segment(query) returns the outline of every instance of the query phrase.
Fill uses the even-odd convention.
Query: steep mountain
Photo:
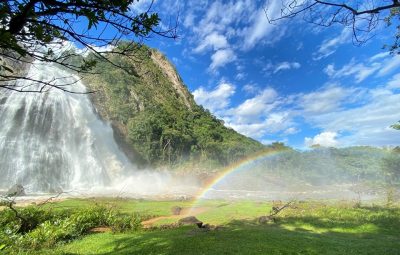
[[[193,98],[173,65],[157,50],[143,46],[136,50],[136,59],[116,55],[110,56],[112,62],[124,67],[128,72],[105,61],[99,61],[93,71],[97,74],[84,75],[84,81],[90,90],[97,91],[90,97],[102,118],[111,122],[114,130],[114,135],[125,152],[137,162],[159,166],[165,165],[184,168],[189,165],[193,172],[221,167],[257,151],[264,149],[263,145],[256,141],[240,134],[229,128],[225,127],[223,121],[218,119],[202,107],[196,104]]]

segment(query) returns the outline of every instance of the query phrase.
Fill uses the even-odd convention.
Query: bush
[[[137,214],[130,215],[124,214],[113,208],[108,208],[104,206],[95,206],[88,208],[73,210],[53,210],[49,208],[45,209],[31,206],[33,207],[17,208],[17,213],[27,221],[23,223],[10,208],[0,211],[0,245],[5,245],[5,249],[10,249],[14,248],[23,249],[38,249],[44,247],[50,247],[60,242],[67,242],[86,234],[93,228],[98,227],[110,227],[113,232],[120,232],[134,230],[138,230],[141,226],[141,217]]]

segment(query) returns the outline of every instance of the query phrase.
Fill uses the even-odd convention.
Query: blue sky
[[[226,125],[243,134],[267,144],[276,141],[280,141],[297,148],[306,148],[311,145],[318,144],[325,146],[343,146],[364,145],[383,146],[400,144],[400,133],[388,127],[400,119],[400,56],[391,55],[381,47],[386,43],[391,43],[393,30],[383,27],[378,29],[375,36],[360,46],[354,45],[353,41],[352,30],[339,25],[325,28],[306,23],[300,19],[285,20],[273,25],[268,23],[263,7],[268,6],[269,15],[273,16],[279,13],[278,1],[265,2],[244,0],[228,1],[179,1],[163,0],[155,3],[153,10],[159,12],[165,27],[171,18],[172,22],[179,14],[178,40],[165,39],[154,37],[145,43],[159,49],[172,61],[197,102],[225,121]],[[150,1],[143,0],[133,7],[140,11],[146,8]]]

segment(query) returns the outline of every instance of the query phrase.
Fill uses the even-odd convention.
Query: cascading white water
[[[75,189],[87,189],[92,187],[105,186],[132,167],[122,151],[120,151],[113,137],[113,132],[111,127],[97,116],[87,95],[66,93],[56,89],[51,90],[45,93],[26,93],[14,92],[2,89],[0,95],[0,189],[6,189],[15,184],[22,184],[29,192],[44,192]],[[69,73],[53,65],[38,63],[34,63],[30,68],[28,76],[33,79],[45,81],[53,81],[60,85],[78,81],[72,85],[68,89],[81,92],[85,90],[85,86]],[[19,86],[38,86],[29,81],[18,81]]]

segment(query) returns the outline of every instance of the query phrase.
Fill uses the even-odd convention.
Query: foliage
[[[185,162],[202,163],[204,168],[213,168],[223,166],[264,148],[264,146],[256,141],[239,134],[233,130],[225,127],[222,122],[202,107],[197,105],[172,65],[159,52],[142,45],[138,51],[142,59],[137,62],[121,56],[111,58],[115,62],[130,68],[132,74],[126,73],[104,61],[99,62],[94,70],[98,75],[85,76],[85,80],[90,89],[97,91],[92,98],[101,115],[109,120],[123,133],[127,143],[143,158],[151,164],[176,166]],[[171,76],[177,76],[178,83],[174,83]],[[157,64],[158,60],[162,65]]]
[[[49,207],[42,208],[34,206],[23,208],[17,208],[19,214],[29,223],[29,227],[20,232],[22,221],[16,217],[13,211],[8,208],[0,211],[0,239],[7,249],[37,249],[43,247],[51,247],[56,244],[62,242],[67,242],[86,234],[94,227],[109,227],[115,232],[121,232],[140,229],[141,216],[137,214],[124,214],[118,211],[114,208],[102,206],[95,206],[77,209],[55,210]]]
[[[271,175],[278,176],[287,180],[291,180],[295,181],[302,180],[313,185],[324,185],[344,183],[370,182],[382,185],[386,183],[388,173],[393,181],[398,180],[394,178],[397,170],[398,153],[395,153],[395,149],[392,150],[363,146],[358,147],[338,148],[325,148],[321,147],[306,151],[285,150],[285,153],[280,153],[276,157],[261,159],[257,164],[252,165],[254,173],[259,173],[260,176],[265,175]]]
[[[122,54],[134,58],[135,54],[130,47],[111,49],[122,40],[140,41],[152,34],[170,38],[176,38],[175,28],[163,30],[159,27],[160,19],[157,13],[151,12],[151,5],[145,12],[137,13],[132,6],[137,5],[138,0],[109,0],[105,1],[85,0],[56,1],[42,0],[8,0],[0,2],[0,80],[3,82],[0,87],[20,91],[26,91],[31,89],[22,88],[12,82],[18,79],[24,79],[44,85],[37,92],[49,88],[55,88],[65,90],[62,85],[52,82],[34,80],[16,72],[15,63],[24,64],[37,60],[59,64],[74,71],[86,72],[95,66],[97,60],[93,59],[81,62],[79,66],[66,61],[68,57],[78,56],[73,51],[60,54],[60,50],[64,47],[65,42],[74,44],[79,48],[85,48],[101,59],[121,68],[125,68],[111,62],[104,55],[103,47],[107,47],[111,53]],[[105,28],[110,32],[104,33]]]
[[[382,169],[383,169],[386,181],[390,184],[392,184],[400,182],[400,154],[398,151],[394,151],[384,157],[382,163]]]
[[[62,244],[55,249],[40,249],[37,254],[367,254],[396,254],[400,247],[400,210],[398,204],[391,208],[387,208],[383,206],[371,205],[354,208],[354,204],[350,202],[336,201],[331,203],[323,202],[300,201],[280,213],[276,223],[266,224],[258,224],[256,218],[269,213],[273,203],[258,201],[213,201],[205,201],[201,206],[208,209],[195,216],[201,221],[219,226],[217,230],[205,231],[192,226],[167,229],[157,229],[116,234],[105,233],[85,236],[81,239],[66,244]],[[149,211],[157,211],[164,206],[165,201],[152,202],[152,207]],[[187,201],[179,204],[184,207],[191,207],[191,201]],[[147,205],[149,200],[142,203]],[[173,221],[179,220],[174,216]]]
[[[395,52],[400,53],[400,25],[398,24],[400,20],[400,7],[396,7],[398,8],[394,8],[390,9],[390,13],[389,14],[385,19],[387,26],[392,26],[394,22],[395,25],[396,23],[396,31],[394,43],[391,45],[385,46],[386,49],[387,47],[390,51],[391,52]],[[397,124],[397,128],[395,127],[393,128],[400,129],[400,123]]]
[[[391,124],[391,128],[398,130],[400,130],[400,121],[396,123],[392,125]],[[399,37],[400,39],[400,36]]]

